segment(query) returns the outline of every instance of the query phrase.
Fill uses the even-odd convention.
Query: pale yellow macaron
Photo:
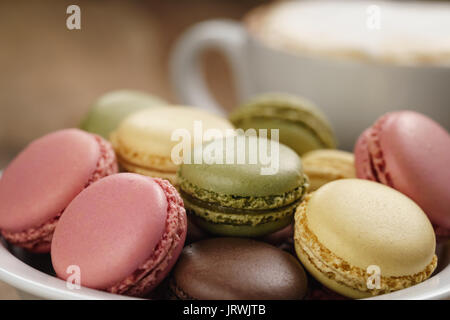
[[[173,161],[173,154],[182,155],[183,147],[192,147],[196,137],[203,137],[203,142],[210,140],[214,137],[204,137],[208,129],[216,129],[225,135],[227,130],[234,128],[229,121],[200,109],[183,106],[171,106],[166,108],[154,108],[142,110],[132,114],[123,120],[115,131],[111,134],[110,139],[118,157],[118,161],[124,170],[149,176],[164,178],[176,184],[176,173],[179,164]]]
[[[387,293],[409,287],[425,280],[432,274],[437,264],[435,252],[436,241],[432,226],[424,212],[409,198],[393,189],[375,182],[355,179],[344,179],[328,183],[306,197],[295,213],[295,231],[294,236],[296,253],[311,275],[327,287],[345,296],[352,298],[362,298]]]
[[[332,149],[321,149],[308,152],[302,156],[302,160],[304,171],[309,178],[310,182],[309,192],[314,191],[326,183],[329,182],[340,179],[352,178],[356,178],[353,153]]]

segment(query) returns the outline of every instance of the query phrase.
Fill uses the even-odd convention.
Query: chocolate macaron
[[[211,300],[294,300],[301,299],[305,296],[307,289],[307,277],[302,267],[294,257],[287,253],[268,244],[250,239],[238,238],[215,238],[198,242],[185,247],[177,263],[170,280],[170,290],[172,298],[185,300],[196,299],[202,300],[206,299]]]

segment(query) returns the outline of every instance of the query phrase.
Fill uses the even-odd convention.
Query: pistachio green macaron
[[[178,180],[181,193],[187,210],[196,225],[213,234],[227,236],[250,237],[256,237],[268,234],[281,229],[291,223],[296,206],[301,202],[308,186],[308,181],[303,172],[300,158],[292,149],[275,141],[254,137],[240,135],[214,140],[202,146],[203,155],[202,163],[183,163],[178,170]],[[209,152],[215,160],[223,157],[222,164],[207,157]],[[270,152],[265,153],[266,149],[260,147],[254,148],[256,141],[259,146],[266,145]],[[193,155],[198,154],[199,150],[194,148]],[[269,155],[266,159],[261,154]]]
[[[160,98],[141,91],[133,90],[117,90],[106,93],[93,102],[89,111],[80,124],[80,128],[84,130],[101,136],[108,140],[111,132],[116,129],[119,124],[125,117],[134,112],[143,109],[153,107],[164,106],[168,104],[167,102]]]
[[[268,137],[271,137],[270,129],[279,129],[279,141],[284,144],[290,147],[300,155],[312,150],[330,148],[335,148],[337,144],[334,133],[328,120],[318,107],[308,100],[290,94],[280,93],[266,93],[257,96],[245,103],[230,114],[229,118],[236,128],[246,129],[268,129]]]

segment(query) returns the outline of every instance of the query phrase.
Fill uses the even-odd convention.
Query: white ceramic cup
[[[206,86],[198,60],[206,49],[215,49],[221,51],[229,60],[234,76],[236,91],[241,102],[258,93],[278,91],[296,94],[311,100],[321,107],[332,123],[338,138],[340,148],[351,150],[359,134],[385,112],[402,109],[416,110],[430,116],[446,128],[450,128],[450,67],[433,65],[402,65],[352,59],[337,59],[291,52],[275,48],[264,43],[253,35],[243,23],[227,20],[212,20],[195,25],[184,34],[175,46],[171,61],[171,77],[176,92],[182,103],[200,107],[224,114],[224,110],[214,99]]]

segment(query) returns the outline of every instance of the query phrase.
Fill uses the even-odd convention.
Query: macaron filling
[[[153,289],[157,285],[164,275],[162,273],[168,270],[168,268],[173,263],[185,240],[185,231],[187,227],[187,221],[183,205],[183,201],[175,189],[168,181],[155,178],[154,181],[159,184],[166,194],[168,204],[168,208],[166,224],[166,230],[163,235],[152,254],[139,268],[126,278],[115,285],[107,289],[108,292],[133,296],[143,296]]]
[[[299,255],[306,256],[310,264],[319,271],[323,275],[339,284],[358,291],[367,293],[371,295],[379,295],[406,288],[421,282],[430,277],[437,265],[437,257],[435,254],[430,263],[426,266],[424,270],[412,275],[400,276],[380,277],[380,289],[369,289],[367,286],[367,275],[366,270],[350,264],[334,254],[320,243],[315,234],[308,228],[307,221],[307,203],[312,195],[307,195],[305,199],[297,209],[295,216],[295,229],[298,230],[295,234],[294,238],[296,251],[300,251]]]
[[[183,194],[185,201],[186,207],[188,207],[189,212],[194,214],[199,217],[211,222],[236,225],[250,225],[254,226],[266,223],[280,220],[289,215],[291,215],[301,200],[295,202],[285,206],[274,209],[240,209],[229,207],[223,207],[195,199],[187,195]]]
[[[49,252],[53,233],[61,215],[63,214],[64,210],[54,217],[39,226],[18,232],[10,232],[6,230],[1,231],[2,236],[9,242],[34,252]],[[85,186],[85,188],[104,177],[115,173],[118,171],[116,159],[114,152],[111,146],[107,141],[96,135],[92,135],[99,146],[100,152],[100,156],[95,169]]]
[[[199,225],[203,225],[208,224],[208,229],[213,230],[215,225],[228,226],[233,229],[240,228],[244,230],[243,234],[259,234],[257,229],[251,231],[251,227],[257,227],[265,232],[267,231],[267,224],[272,224],[269,229],[271,231],[281,228],[289,224],[292,220],[293,213],[305,194],[308,186],[308,180],[306,176],[303,176],[303,180],[300,186],[283,194],[257,197],[258,196],[236,196],[218,193],[195,186],[188,181],[184,179],[179,175],[180,191],[189,214],[193,215]]]
[[[306,192],[306,186],[308,181],[305,175],[302,180],[300,186],[292,190],[279,195],[259,196],[243,196],[223,194],[202,188],[194,185],[179,175],[178,180],[183,197],[189,197],[193,200],[201,201],[202,205],[213,204],[217,207],[225,208],[240,209],[238,212],[242,212],[241,209],[248,210],[260,210],[278,208],[283,207],[298,201],[303,197]]]

